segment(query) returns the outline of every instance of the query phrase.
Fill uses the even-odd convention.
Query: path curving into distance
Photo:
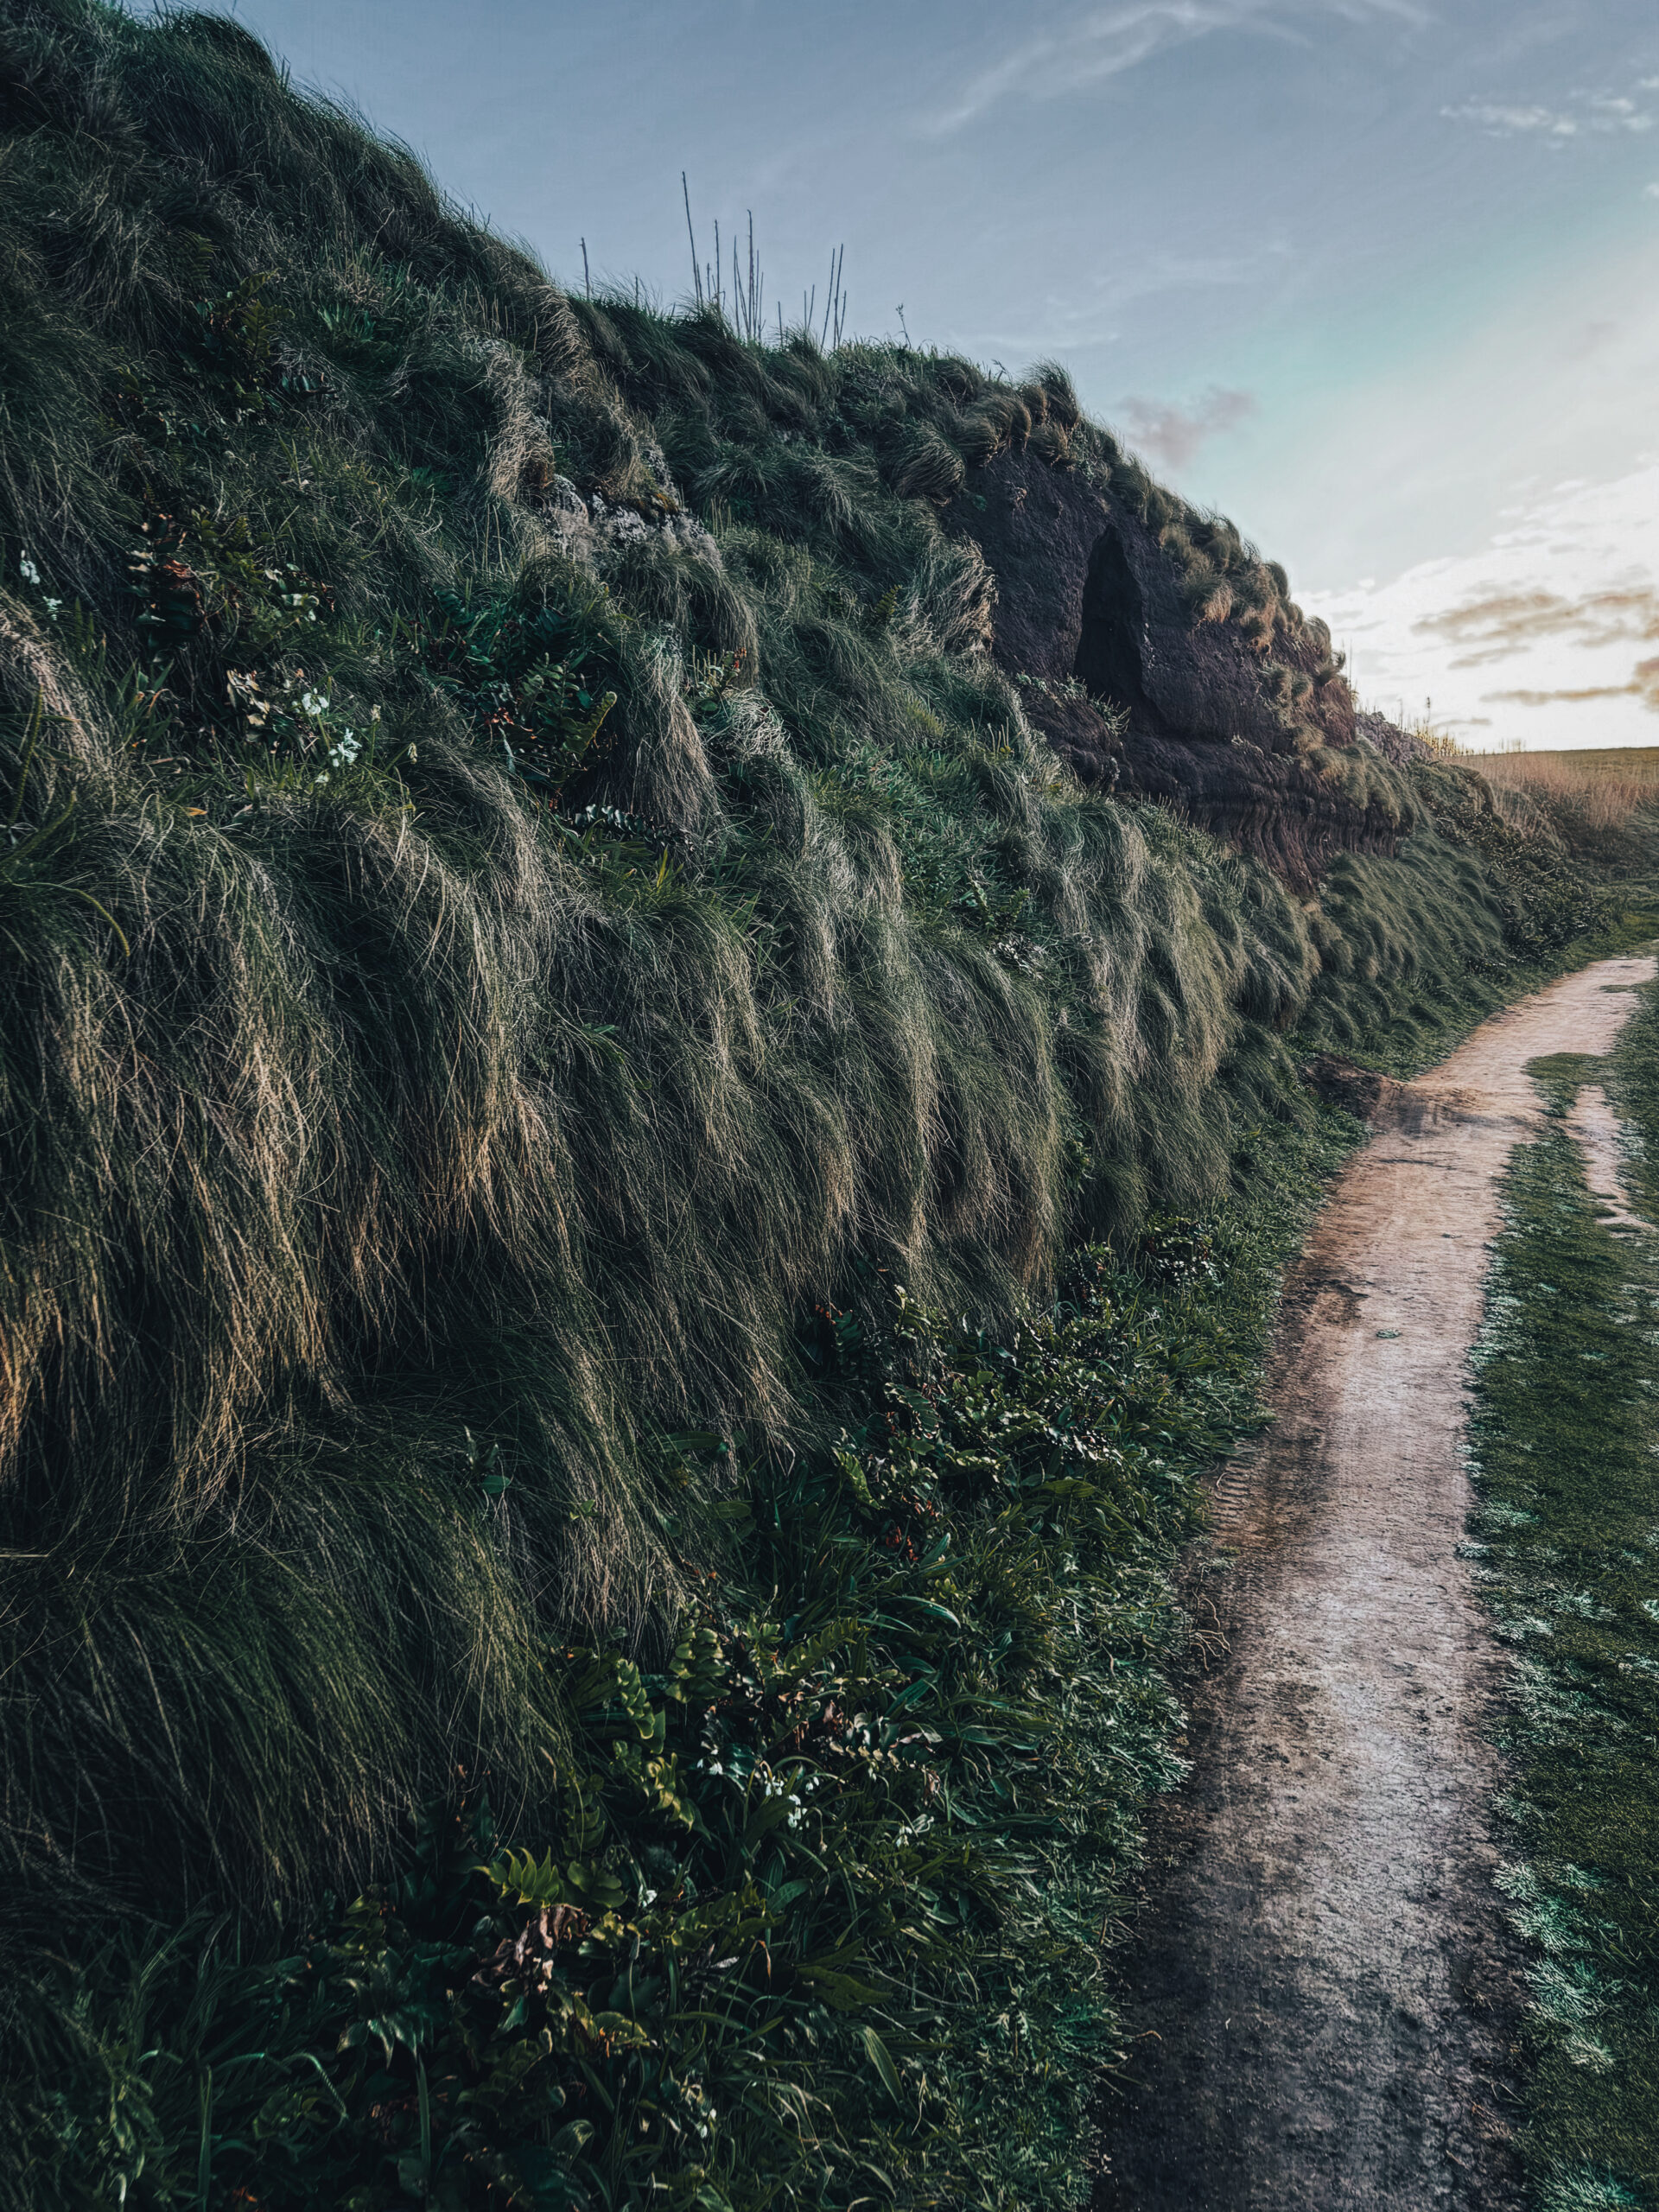
[[[1513,1147],[1542,1119],[1526,1064],[1553,1052],[1606,1053],[1653,959],[1608,959],[1561,981],[1484,1024],[1452,1058],[1409,1085],[1386,1085],[1371,1141],[1343,1172],[1287,1285],[1267,1382],[1276,1420],[1249,1462],[1230,1466],[1215,1491],[1215,1553],[1236,1554],[1231,1573],[1195,1576],[1188,1596],[1201,1628],[1221,1628],[1227,1649],[1194,1691],[1189,1747],[1193,1775],[1155,1825],[1138,2000],[1128,2006],[1132,2088],[1096,2212],[1491,2212],[1519,2203],[1503,2113],[1513,1967],[1490,1874],[1497,1856],[1485,1811],[1499,1774],[1486,1738],[1504,1666],[1457,1548],[1472,1500],[1461,1453],[1465,1360],[1481,1315],[1488,1242],[1498,1228],[1497,1183]],[[1586,1095],[1579,1112],[1594,1187],[1615,1179],[1605,1100]]]

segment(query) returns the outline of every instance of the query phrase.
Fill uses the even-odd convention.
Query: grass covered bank
[[[1517,1691],[1502,1738],[1514,1776],[1502,1808],[1514,1845],[1498,1881],[1529,1949],[1529,2119],[1522,2139],[1536,2202],[1548,2212],[1589,2212],[1659,2203],[1659,1765],[1654,1719],[1659,1653],[1659,1267],[1650,1236],[1614,1234],[1603,1225],[1576,1141],[1563,1128],[1519,1150],[1509,1176],[1484,1325],[1476,1356],[1475,1465],[1480,1495],[1470,1548],[1503,1635],[1516,1647]],[[1651,1221],[1659,1198],[1659,1007],[1650,985],[1609,1063],[1571,1057],[1536,1063],[1532,1072],[1554,1114],[1567,1113],[1582,1084],[1604,1084],[1639,1145],[1627,1167],[1634,1205]]]
[[[290,87],[238,25],[191,12],[139,21],[94,0],[0,0],[0,918],[11,985],[0,1028],[0,1868],[10,2202],[283,2201],[684,2202],[936,2200],[977,2166],[1010,2202],[1066,2186],[1080,2075],[1111,2043],[1084,1928],[1109,1913],[1142,1791],[1167,1770],[1166,1563],[1189,1516],[1191,1469],[1243,1419],[1265,1277],[1323,1141],[1294,1067],[1305,1043],[1408,1057],[1573,954],[1610,904],[1554,842],[1504,825],[1466,771],[1361,763],[1402,834],[1398,855],[1347,855],[1310,897],[1175,818],[1072,780],[988,654],[989,579],[938,513],[967,467],[1012,445],[1108,489],[1196,564],[1219,542],[1264,651],[1304,629],[1281,572],[1160,489],[1046,368],[1020,384],[913,347],[749,344],[717,315],[578,299],[448,206],[410,156]],[[1146,1236],[1176,1214],[1213,1224],[1184,1247]]]
[[[39,1986],[7,2052],[0,2202],[474,2206],[1072,2206],[1085,2190],[1093,2085],[1121,2056],[1103,1967],[1131,1905],[1144,1799],[1181,1771],[1166,1662],[1183,1631],[1169,1568],[1198,1517],[1194,1478],[1260,1420],[1255,1377],[1282,1267],[1358,1126],[1330,1110],[1306,1133],[1268,1126],[1251,1136],[1245,1193],[1220,1204],[1209,1227],[1154,1221],[1126,1266],[1098,1247],[1079,1255],[1054,1308],[993,1334],[965,1331],[898,1296],[886,1328],[824,1311],[819,1351],[848,1426],[836,1451],[784,1465],[713,1434],[675,1439],[673,1481],[699,1459],[730,1458],[731,1562],[690,1607],[666,1663],[643,1670],[620,1644],[543,1646],[541,1660],[572,1720],[554,1818],[503,1838],[482,1781],[423,1834],[409,1872],[334,1914],[289,1957],[243,1963],[244,1936],[204,1916],[168,1933],[134,1923]]]

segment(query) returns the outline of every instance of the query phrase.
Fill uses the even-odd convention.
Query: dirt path
[[[1497,1182],[1514,1143],[1541,1118],[1525,1064],[1546,1053],[1606,1052],[1655,963],[1645,957],[1598,963],[1484,1024],[1452,1058],[1410,1086],[1389,1086],[1371,1142],[1344,1171],[1287,1286],[1268,1382],[1278,1419],[1251,1464],[1230,1470],[1217,1491],[1217,1549],[1237,1554],[1232,1572],[1194,1581],[1200,1617],[1212,1599],[1230,1649],[1196,1691],[1190,1745],[1195,1771],[1154,1836],[1150,1923],[1129,2022],[1136,2082],[1097,2204],[1114,2212],[1366,2212],[1508,2207],[1516,2201],[1503,2118],[1510,1965],[1489,1873],[1496,1855],[1484,1811],[1497,1777],[1485,1733],[1503,1665],[1457,1551],[1471,1498],[1460,1455],[1465,1358],[1480,1316],[1487,1242],[1497,1228]],[[1613,1134],[1604,1103],[1586,1102],[1586,1136],[1605,1180]]]

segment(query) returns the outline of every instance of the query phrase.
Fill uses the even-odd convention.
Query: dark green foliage
[[[1497,1879],[1529,1948],[1529,2125],[1523,2139],[1540,2206],[1558,2212],[1649,2204],[1659,2192],[1659,2049],[1654,1996],[1659,1983],[1659,1767],[1654,1758],[1654,1700],[1659,1680],[1659,1437],[1651,1396],[1659,1382],[1654,1331],[1659,1282],[1647,1237],[1616,1236],[1599,1224],[1573,1139],[1560,1129],[1519,1150],[1510,1170],[1479,1349],[1474,1432],[1480,1496],[1470,1545],[1503,1635],[1517,1648],[1516,1693],[1501,1737],[1515,1776],[1502,1803],[1514,1840]],[[1631,1181],[1649,1219],[1659,1192],[1650,1164],[1659,1149],[1659,1012],[1649,987],[1610,1065],[1576,1056],[1535,1064],[1533,1072],[1554,1112],[1565,1112],[1585,1080],[1608,1082],[1643,1142]]]
[[[747,344],[718,317],[567,298],[528,259],[448,207],[410,155],[289,87],[237,25],[187,12],[139,20],[93,0],[0,0],[0,914],[9,990],[0,1028],[0,1846],[18,2122],[70,2147],[10,2202],[89,2202],[149,2128],[152,2194],[202,2193],[188,2113],[240,2089],[212,2029],[197,1987],[322,1925],[324,1902],[397,1880],[423,1808],[448,1822],[486,1787],[504,1848],[563,1845],[573,1773],[596,1773],[617,1850],[632,1834],[562,1649],[662,1671],[690,1621],[771,1667],[791,1644],[783,1592],[828,1605],[880,1545],[880,1516],[830,1479],[836,1440],[899,1409],[995,1346],[1020,1349],[1032,1420],[1128,1386],[1116,1349],[1063,1352],[1051,1313],[1069,1252],[1103,1238],[1128,1254],[1152,1211],[1205,1211],[1309,1122],[1285,1035],[1294,1025],[1382,1051],[1453,1017],[1472,957],[1495,998],[1561,957],[1572,898],[1483,838],[1478,784],[1452,779],[1401,860],[1344,863],[1321,908],[1168,815],[1083,790],[1061,770],[988,656],[991,579],[936,512],[968,461],[1028,442],[1165,524],[1273,631],[1294,613],[1250,548],[1150,483],[1046,368],[1020,386],[912,348]],[[940,1984],[939,2096],[913,2199],[1009,2143],[1009,2198],[1065,2170],[1086,2054],[1109,2031],[1084,1998],[1091,1958],[1027,1895],[974,1928],[987,1981]],[[1133,1753],[1020,1878],[1096,1899],[1160,1752],[1159,1598],[1116,1644],[1090,1607],[1146,1587],[1187,1510],[1177,1481],[1113,1510],[1043,1494],[1020,1456],[959,1506],[969,1610],[993,1605],[997,1514],[1033,1579],[1092,1578],[1062,1639],[1080,1681],[1139,1653]],[[832,1375],[805,1314],[857,1310],[874,1344],[888,1307],[931,1313],[916,1374]],[[847,1882],[870,1828],[887,1853],[920,1780],[846,1791]],[[858,1647],[872,1713],[925,1649],[871,1620]],[[883,1953],[896,2079],[936,2032]],[[1025,1770],[1014,1731],[980,1721],[973,1788]],[[1030,2004],[1059,2059],[972,2038]],[[1169,1416],[1173,1467],[1211,1433],[1188,1377]],[[763,2155],[738,2128],[720,2186],[753,2196]],[[1402,810],[1392,771],[1330,757]],[[688,1432],[741,1440],[726,1456],[666,1450]],[[1071,1788],[1103,1757],[1080,1717]],[[864,2141],[854,2101],[819,2131]],[[87,2068],[67,2118],[52,2082]]]
[[[609,656],[602,588],[580,588],[574,598],[563,601],[546,587],[473,604],[453,594],[438,594],[435,616],[413,642],[442,690],[461,703],[485,747],[499,751],[508,768],[556,804],[566,798],[567,787],[593,775],[605,720],[619,701],[615,690],[600,690]]]
[[[1118,2056],[1100,1957],[1125,1910],[1143,1796],[1179,1774],[1163,1660],[1181,1626],[1166,1569],[1197,1511],[1192,1474],[1255,1423],[1255,1365],[1281,1262],[1350,1130],[1333,1115],[1316,1139],[1265,1135],[1250,1207],[1148,1224],[1132,1268],[1097,1248],[1077,1254],[1055,1308],[992,1335],[963,1331],[871,1280],[854,1312],[824,1308],[804,1320],[805,1353],[848,1423],[837,1444],[786,1463],[706,1433],[671,1439],[663,1454],[668,1494],[683,1497],[701,1462],[728,1459],[734,1573],[708,1579],[654,1672],[615,1649],[540,1648],[575,1736],[546,1815],[510,1847],[479,1797],[427,1832],[410,1872],[346,1910],[294,1957],[238,1967],[226,1931],[201,1924],[148,1952],[115,1948],[49,1978],[12,2049],[9,2150],[35,2161],[36,2202],[96,2201],[125,2174],[131,2204],[259,2203],[644,2204],[848,2206],[869,2200],[1058,2208],[1073,2202],[1091,2079]]]

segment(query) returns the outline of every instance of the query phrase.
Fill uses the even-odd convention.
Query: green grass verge
[[[1516,1688],[1501,1737],[1513,1774],[1501,1806],[1512,1844],[1498,1882],[1529,1949],[1527,2121],[1522,2141],[1535,2201],[1548,2212],[1659,2204],[1659,1255],[1648,1237],[1616,1236],[1602,1226],[1574,1139],[1554,1128],[1516,1153],[1504,1186],[1504,1217],[1477,1357],[1473,1441],[1479,1497],[1469,1548],[1502,1635],[1516,1647]],[[1584,1082],[1605,1083],[1643,1147],[1630,1168],[1637,1204],[1653,1219],[1659,1197],[1659,1007],[1649,988],[1609,1063],[1569,1055],[1534,1064],[1533,1074],[1554,1113],[1565,1112]]]
[[[1332,1112],[1306,1133],[1268,1126],[1245,1137],[1244,1189],[1205,1224],[1154,1222],[1128,1266],[1096,1247],[1077,1255],[1056,1307],[992,1335],[956,1326],[872,1281],[857,1313],[820,1314],[816,1352],[845,1423],[838,1444],[791,1463],[709,1433],[677,1440],[670,1484],[699,1459],[731,1458],[729,1554],[655,1672],[615,1645],[543,1649],[576,1731],[555,1821],[514,1837],[498,1833],[481,1784],[430,1830],[411,1873],[357,1902],[284,1961],[238,1967],[237,1936],[210,1926],[124,1940],[38,1986],[0,2118],[0,2203],[174,2205],[633,2207],[1072,2206],[1084,2186],[1092,2088],[1121,2056],[1103,1965],[1127,1916],[1146,1796],[1181,1773],[1166,1660],[1184,1630],[1169,1570],[1199,1516],[1195,1475],[1261,1420],[1256,1376],[1282,1267],[1357,1127]]]

